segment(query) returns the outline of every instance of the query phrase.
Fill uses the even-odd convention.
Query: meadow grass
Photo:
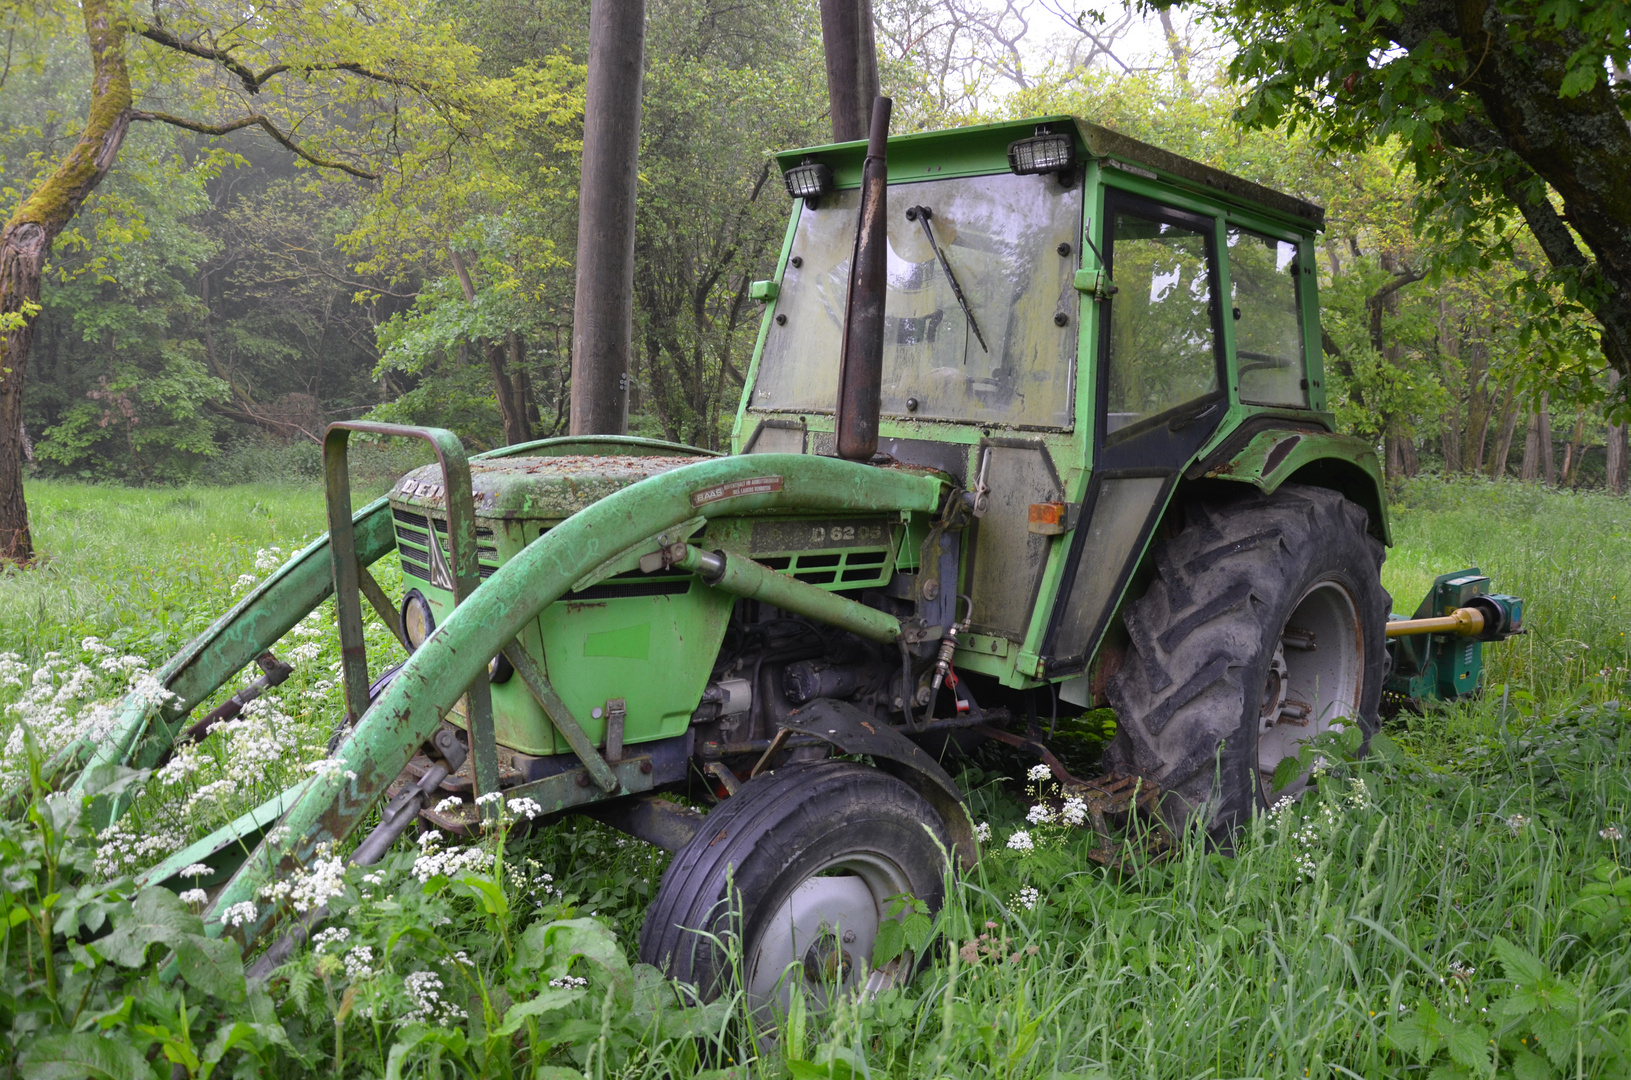
[[[1528,636],[1487,650],[1488,693],[1471,703],[1390,718],[1367,761],[1333,764],[1303,802],[1256,819],[1229,858],[1187,837],[1163,861],[1118,874],[1086,857],[1098,840],[1082,830],[1025,820],[1031,804],[1058,807],[1058,792],[971,765],[963,775],[975,816],[992,830],[983,860],[957,883],[913,985],[787,1022],[773,1041],[746,1037],[738,1002],[675,1014],[591,981],[585,996],[509,1041],[493,1035],[506,1002],[559,991],[520,977],[525,932],[594,914],[628,956],[665,857],[599,826],[566,822],[512,842],[490,874],[504,913],[439,877],[421,885],[412,850],[393,855],[374,884],[349,886],[333,922],[381,961],[353,980],[335,954],[302,956],[274,1006],[292,1043],[259,1059],[263,1072],[294,1075],[319,1065],[351,1075],[530,1075],[538,1077],[649,1075],[1107,1077],[1631,1077],[1631,852],[1631,736],[1625,725],[1627,608],[1631,608],[1631,501],[1500,484],[1418,482],[1399,492],[1385,583],[1407,613],[1437,574],[1475,564],[1527,603]],[[262,548],[292,549],[322,527],[321,493],[303,486],[148,491],[37,483],[29,491],[44,567],[0,577],[0,646],[33,664],[78,662],[81,638],[94,635],[156,664],[225,608]],[[311,631],[314,667],[282,699],[296,758],[267,771],[264,784],[283,784],[321,744],[339,699],[327,666],[334,646]],[[463,952],[472,963],[465,1021],[424,1022],[407,978],[431,956]],[[212,758],[147,810],[174,812],[235,762]],[[1028,852],[1006,846],[1017,830],[1032,838]],[[23,693],[0,684],[0,708]]]

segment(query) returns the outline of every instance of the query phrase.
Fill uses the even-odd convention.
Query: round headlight
[[[493,684],[504,684],[514,675],[514,668],[508,657],[501,653],[489,663],[489,682]]]
[[[401,615],[402,627],[410,649],[417,649],[436,627],[432,610],[427,600],[416,588],[408,592],[404,600]]]

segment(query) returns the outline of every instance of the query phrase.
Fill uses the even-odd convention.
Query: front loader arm
[[[586,574],[657,534],[695,518],[769,510],[818,511],[891,510],[936,511],[942,496],[942,482],[936,477],[811,456],[766,454],[701,462],[654,476],[606,497],[553,528],[499,568],[454,609],[412,655],[334,753],[331,766],[313,776],[282,818],[278,850],[263,842],[216,897],[205,920],[209,933],[230,933],[247,945],[270,926],[277,912],[258,903],[260,889],[312,860],[320,845],[337,844],[350,834],[495,654]],[[222,920],[223,913],[246,902],[256,909],[247,922],[237,913],[230,928]]]

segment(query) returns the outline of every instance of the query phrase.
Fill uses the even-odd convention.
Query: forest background
[[[412,24],[459,98],[398,94],[309,105],[286,95],[283,145],[257,126],[216,137],[169,124],[132,124],[116,165],[57,241],[46,272],[22,414],[30,475],[146,483],[271,480],[320,475],[318,440],[327,421],[360,417],[452,427],[477,449],[566,431],[588,0],[432,0],[386,13]],[[1520,477],[1566,487],[1626,488],[1626,427],[1611,424],[1614,383],[1587,315],[1566,293],[1519,219],[1478,217],[1419,182],[1407,144],[1394,137],[1339,153],[1304,124],[1238,124],[1240,53],[1220,5],[1200,9],[1082,11],[1068,0],[876,0],[883,91],[894,96],[896,133],[1044,113],[1072,113],[1326,206],[1320,265],[1328,385],[1343,429],[1378,440],[1393,479],[1430,471]],[[641,139],[630,432],[711,447],[724,443],[761,313],[748,284],[772,273],[788,205],[770,154],[829,139],[819,17],[814,0],[649,0]],[[87,116],[89,55],[75,13],[9,8],[0,96],[0,163],[6,203],[15,204],[79,137]],[[219,109],[219,73],[135,56],[135,82]],[[1631,85],[1611,64],[1615,90]]]

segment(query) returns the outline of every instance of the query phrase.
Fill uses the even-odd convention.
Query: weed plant
[[[379,866],[344,871],[336,854],[259,903],[328,904],[334,915],[264,990],[246,985],[235,949],[203,936],[196,895],[133,887],[131,873],[299,776],[322,755],[339,704],[331,614],[325,608],[278,646],[298,674],[195,760],[151,777],[110,772],[95,783],[142,790],[126,827],[93,835],[69,800],[32,795],[26,815],[0,822],[0,1068],[28,1077],[208,1075],[499,1076],[1085,1077],[1619,1077],[1631,1075],[1631,737],[1625,727],[1628,503],[1498,484],[1419,485],[1403,491],[1386,579],[1400,610],[1411,608],[1435,574],[1476,564],[1528,602],[1530,636],[1488,650],[1489,691],[1470,704],[1393,717],[1360,763],[1331,758],[1308,796],[1255,818],[1227,857],[1194,837],[1180,837],[1159,861],[1137,821],[1126,836],[1127,869],[1112,872],[1088,856],[1101,841],[1046,777],[964,771],[985,853],[933,921],[910,909],[884,951],[915,950],[922,970],[912,984],[816,1013],[801,1000],[774,1028],[758,1028],[734,994],[708,1005],[631,960],[635,936],[667,856],[587,821],[533,829],[524,804],[505,808],[510,836],[463,849],[436,837],[403,843]],[[38,484],[30,492],[46,566],[0,579],[0,723],[8,782],[30,791],[29,764],[95,720],[97,708],[203,628],[254,577],[321,528],[321,495],[300,487],[150,491]],[[387,663],[390,643],[374,628],[370,655]],[[1075,725],[1103,735],[1102,710]]]

